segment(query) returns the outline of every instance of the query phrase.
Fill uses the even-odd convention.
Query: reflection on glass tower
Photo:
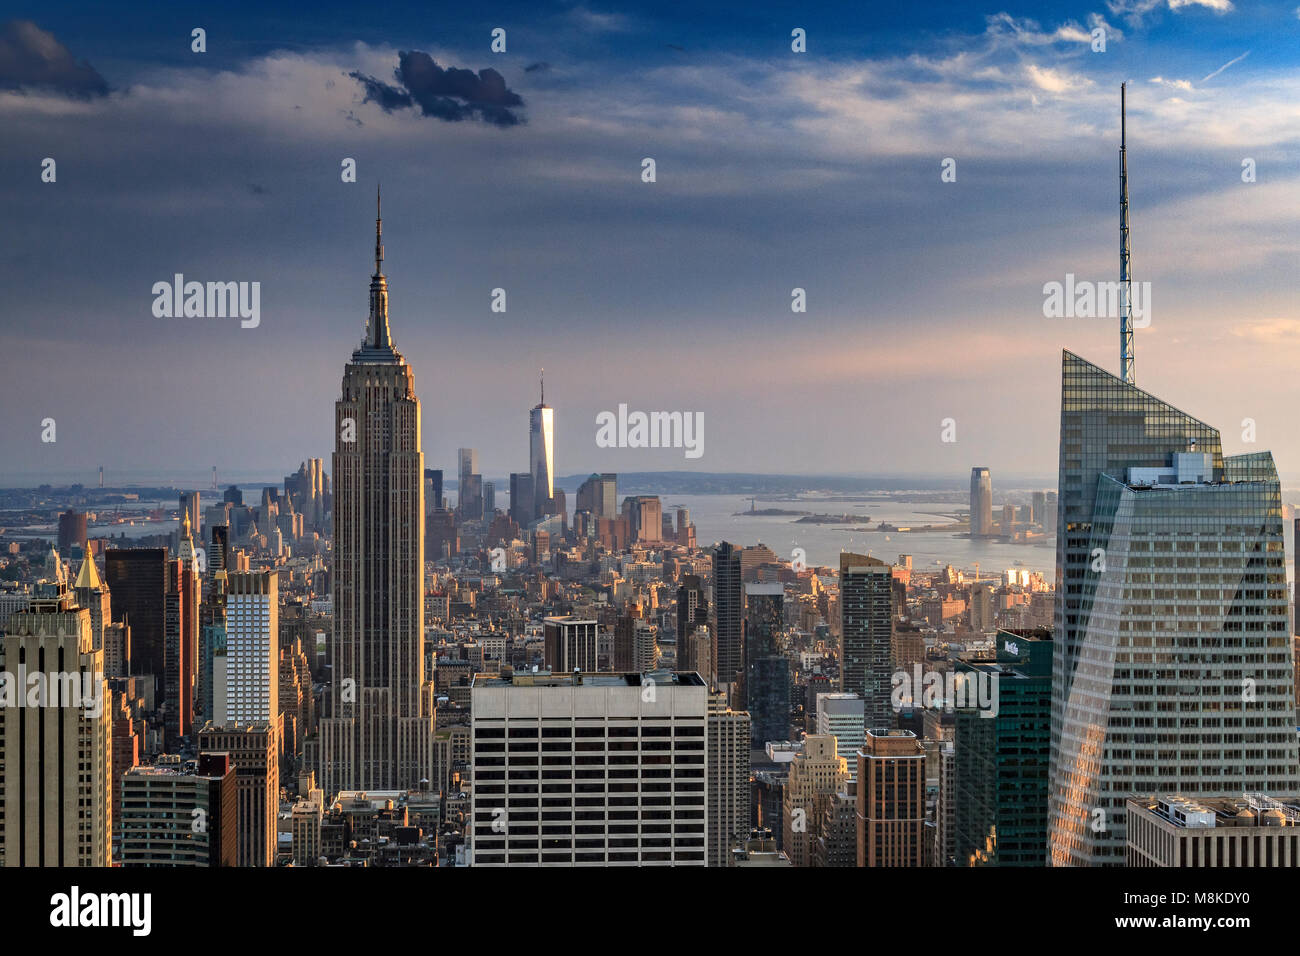
[[[541,400],[530,412],[530,470],[533,481],[533,514],[536,519],[555,513],[553,504],[554,490],[554,410],[544,403],[544,378],[542,382]]]
[[[1218,431],[1066,351],[1063,360],[1051,758],[1048,860],[1052,865],[1123,865],[1126,799],[1129,795],[1176,792],[1195,797],[1239,795],[1248,790],[1290,794],[1300,788],[1279,479],[1269,452],[1224,458]]]

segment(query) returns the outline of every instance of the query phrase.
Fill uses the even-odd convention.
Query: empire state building
[[[387,283],[383,272],[382,222],[377,202],[375,269],[371,282],[366,336],[345,367],[340,398],[335,405],[334,498],[332,677],[329,716],[321,722],[321,787],[330,798],[341,790],[420,789],[433,777],[433,685],[425,679],[423,591],[424,553],[424,460],[421,448],[421,409],[411,367],[394,346],[389,328]]]

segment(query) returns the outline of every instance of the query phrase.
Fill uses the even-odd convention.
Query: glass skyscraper
[[[1043,866],[1046,838],[1051,696],[1052,640],[1049,630],[999,631],[996,661],[961,661],[955,670],[969,680],[995,680],[996,713],[972,707],[956,709],[954,730],[956,770],[955,855],[958,866]]]
[[[970,491],[970,533],[973,537],[993,534],[991,472],[987,467],[976,467],[971,470]]]
[[[537,519],[556,513],[554,505],[554,409],[544,403],[544,378],[541,384],[541,397],[538,405],[531,408],[529,420],[530,470],[533,481],[533,513]]]
[[[1122,865],[1124,861],[1124,801],[1129,795],[1174,792],[1193,797],[1227,796],[1248,791],[1291,794],[1300,789],[1279,480],[1269,452],[1224,458],[1218,431],[1067,351],[1063,358],[1048,858],[1051,865]]]
[[[745,643],[744,651],[746,708],[750,715],[751,745],[753,749],[762,749],[766,742],[788,740],[790,732],[791,667],[781,645],[781,635],[784,619],[784,586],[779,583],[751,583],[745,585],[746,596]]]
[[[710,609],[712,623],[714,684],[727,693],[729,702],[743,668],[744,616],[744,598],[740,550],[728,542],[722,542],[713,551],[713,603]],[[657,523],[654,529],[656,536],[660,529]]]
[[[890,728],[895,723],[892,701],[891,660],[893,589],[892,567],[879,559],[847,552],[840,554],[840,573],[839,578],[841,622],[840,661],[840,688],[841,692],[858,694],[865,703],[865,723],[868,728]]]

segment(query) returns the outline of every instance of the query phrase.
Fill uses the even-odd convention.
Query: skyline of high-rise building
[[[1207,889],[1170,868],[1300,867],[1300,615],[1287,579],[1300,435],[1288,430],[1296,167],[1289,94],[1300,77],[1296,0],[1113,0],[1092,9],[848,5],[837,11],[565,4],[559,9],[349,11],[327,0],[305,18],[258,4],[185,22],[136,10],[44,10],[0,20],[0,108],[10,244],[1,389],[0,644],[0,866],[95,866],[93,874],[12,874],[15,921],[108,927],[177,941],[240,922],[219,872],[211,895],[130,867],[266,867],[268,879],[339,879],[338,868],[907,867],[905,918],[987,900],[990,886],[1019,938],[1093,937],[1106,928],[1241,928],[1285,921],[1287,879],[1238,876]],[[383,944],[413,894],[360,892],[331,920],[281,893],[289,931],[359,924],[363,945]],[[783,897],[804,944],[857,913],[845,894],[818,890]],[[476,921],[463,871],[413,914],[436,933]],[[1032,902],[1077,879],[1061,867],[1109,867],[1064,915]],[[1130,237],[1126,74],[1135,70],[1135,214],[1161,231]],[[737,928],[706,890],[699,911],[733,945],[786,943]],[[401,208],[398,262],[385,259],[378,179]],[[362,337],[359,282],[376,188],[374,257]],[[1115,139],[1119,145],[1119,272],[1114,272]],[[559,408],[546,403],[542,364],[562,381]],[[1144,344],[1144,391],[1135,385],[1134,338]],[[1183,391],[1195,418],[1159,398]],[[384,267],[399,269],[395,316]]]

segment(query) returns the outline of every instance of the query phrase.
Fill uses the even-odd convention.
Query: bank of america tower
[[[1053,865],[1124,865],[1126,797],[1178,793],[1194,798],[1260,792],[1273,796],[1300,793],[1280,484],[1269,452],[1224,457],[1219,431],[1068,351],[1063,355],[1048,861]]]

